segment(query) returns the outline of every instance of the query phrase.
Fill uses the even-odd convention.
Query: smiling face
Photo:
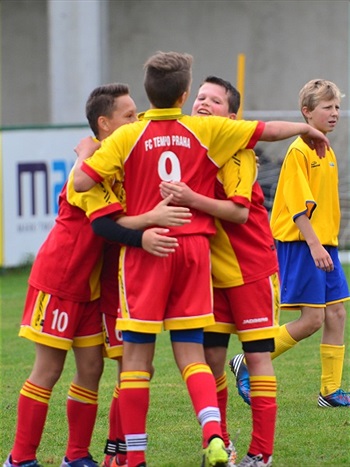
[[[321,100],[315,108],[311,111],[306,108],[308,107],[303,107],[302,112],[306,119],[309,124],[313,127],[317,129],[325,134],[333,131],[339,119],[340,105],[340,100],[335,98],[330,100]]]
[[[234,119],[237,115],[229,112],[229,107],[227,90],[223,87],[217,84],[205,82],[199,89],[198,93],[193,105],[192,110],[192,115],[201,116],[210,116],[210,115],[227,117]]]

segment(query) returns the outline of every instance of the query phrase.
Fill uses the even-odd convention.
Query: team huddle
[[[56,223],[40,249],[32,267],[19,336],[35,341],[35,364],[19,395],[15,440],[4,467],[41,467],[37,457],[52,391],[63,370],[67,351],[73,349],[77,369],[67,397],[68,440],[61,467],[97,467],[89,449],[97,415],[98,386],[103,370],[103,357],[115,359],[119,377],[111,401],[103,467],[146,467],[147,438],[146,426],[156,337],[160,332],[169,331],[174,358],[188,391],[202,434],[202,467],[272,467],[277,410],[277,384],[272,360],[323,327],[320,349],[322,375],[318,403],[320,407],[350,407],[350,395],[341,389],[344,355],[345,301],[350,299],[348,286],[337,252],[340,217],[337,161],[326,135],[334,129],[339,118],[341,92],[334,83],[321,79],[309,81],[299,92],[299,106],[306,123],[248,121],[235,119],[240,105],[240,93],[226,80],[210,75],[199,86],[190,117],[181,112],[190,92],[192,77],[192,58],[189,54],[157,52],[145,62],[144,86],[151,108],[139,115],[127,85],[115,83],[93,89],[86,104],[86,115],[95,138],[84,138],[75,148],[78,158],[59,197],[59,210]],[[228,431],[227,408],[228,392],[227,351],[231,334],[236,334],[242,345],[242,353],[229,359],[240,396],[251,406],[252,431],[247,451],[240,461]],[[264,195],[257,180],[258,170],[254,148],[258,141],[277,141],[297,136],[289,148],[282,167],[270,220],[264,205]],[[279,327],[279,309],[300,309],[299,319]]]

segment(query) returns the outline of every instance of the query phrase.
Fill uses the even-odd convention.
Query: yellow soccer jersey
[[[264,122],[233,121],[223,117],[193,117],[182,115],[179,108],[171,109],[153,109],[146,112],[141,121],[122,126],[102,142],[101,148],[82,164],[82,169],[98,183],[108,176],[121,172],[126,195],[128,215],[138,215],[150,210],[161,201],[159,187],[160,181],[182,181],[195,191],[206,196],[214,197],[214,182],[218,169],[236,152],[241,149],[254,147],[264,128]],[[170,235],[214,234],[215,230],[212,217],[199,211],[192,210],[191,223],[169,230]]]
[[[73,206],[75,206],[83,210],[91,221],[98,217],[119,213],[120,215],[123,211],[122,202],[118,197],[121,192],[120,183],[116,184],[117,190],[114,186],[114,181],[113,177],[110,177],[103,182],[97,184],[88,191],[86,192],[81,192],[77,193],[74,189],[73,184],[73,176],[71,171],[68,179],[67,186],[67,201]]]
[[[274,238],[282,242],[297,241],[305,241],[295,222],[298,215],[305,214],[309,217],[313,228],[318,238],[323,245],[337,246],[340,223],[340,209],[338,189],[338,171],[336,158],[332,149],[326,151],[326,158],[320,159],[317,155],[299,136],[289,148],[281,169],[272,210],[270,224]]]
[[[263,206],[264,200],[262,189],[256,181],[257,173],[255,154],[252,150],[242,150],[232,157],[219,172],[217,177],[215,195],[219,199],[228,199],[249,209],[248,221],[244,224],[237,224],[232,222],[216,219],[217,233],[210,238],[213,282],[214,287],[221,288],[234,287],[256,281],[274,274],[278,270],[277,257],[269,224],[267,209]]]

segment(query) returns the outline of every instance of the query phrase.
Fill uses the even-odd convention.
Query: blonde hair
[[[330,81],[323,79],[314,79],[305,84],[299,93],[299,107],[301,111],[305,106],[309,111],[313,111],[319,103],[321,101],[328,101],[334,99],[340,100],[344,96],[341,92],[336,84]]]

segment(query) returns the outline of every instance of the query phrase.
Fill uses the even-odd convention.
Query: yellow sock
[[[280,328],[279,336],[275,337],[275,351],[271,353],[271,359],[273,359],[295,346],[298,342],[299,341],[294,340],[287,330],[286,325],[282,325]]]
[[[320,346],[321,366],[322,370],[321,379],[321,387],[320,391],[323,396],[331,394],[338,390],[341,386],[342,374],[345,351],[345,346],[333,345],[325,344],[321,344]]]

